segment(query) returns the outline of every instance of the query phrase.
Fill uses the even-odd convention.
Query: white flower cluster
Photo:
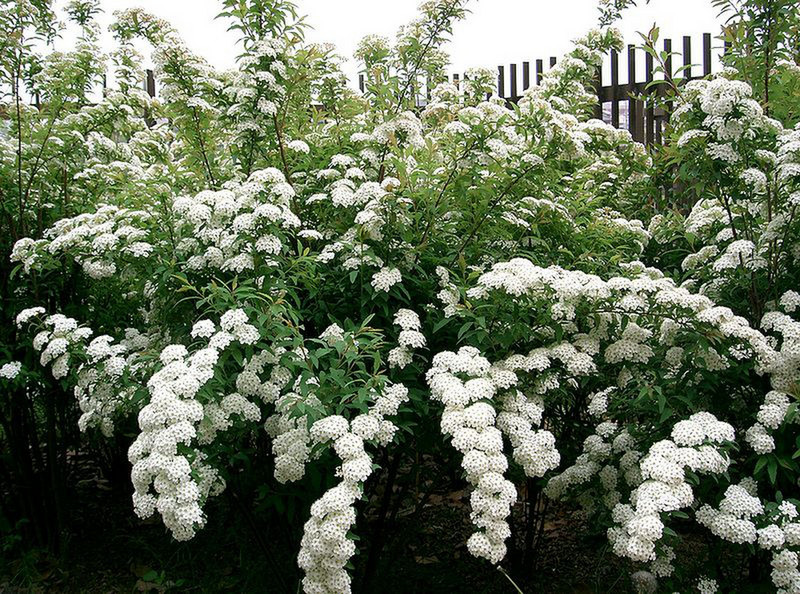
[[[371,284],[376,291],[388,292],[390,288],[402,281],[402,276],[400,272],[397,268],[383,267],[372,276]]]
[[[498,390],[506,390],[517,383],[517,375],[506,365],[493,366],[472,347],[462,347],[457,353],[443,352],[437,354],[427,375],[432,397],[445,405],[441,423],[442,433],[452,437],[453,446],[463,454],[462,466],[468,480],[475,488],[471,496],[472,520],[478,530],[468,539],[468,547],[472,555],[499,563],[506,554],[505,540],[511,535],[507,520],[517,495],[514,485],[502,476],[509,466],[503,450],[503,433],[507,434],[513,446],[515,460],[522,465],[529,476],[540,476],[560,462],[552,434],[546,431],[533,431],[531,425],[541,421],[542,409],[540,401],[531,401],[516,390],[498,398],[501,411],[498,415],[492,402]]]
[[[774,512],[767,512],[766,508],[757,495],[757,485],[753,479],[747,478],[737,485],[729,485],[717,509],[705,503],[696,511],[696,518],[698,523],[708,528],[716,536],[731,543],[756,545],[760,548],[772,552],[772,580],[777,592],[784,594],[795,594],[800,591],[800,572],[797,549],[800,548],[800,513],[795,505],[788,501],[783,501]]]
[[[388,360],[390,367],[405,368],[412,360],[412,350],[426,347],[426,340],[421,331],[421,325],[419,317],[417,313],[409,309],[401,308],[396,313],[394,317],[394,324],[400,328],[400,332],[398,338],[398,346],[391,349],[388,355]]]
[[[82,265],[84,272],[92,278],[98,279],[110,277],[117,272],[116,255],[140,258],[149,256],[154,250],[152,243],[143,240],[148,238],[150,234],[145,225],[152,216],[147,212],[122,208],[112,205],[100,205],[94,212],[81,214],[75,217],[59,219],[45,234],[45,238],[35,241],[27,237],[17,241],[11,255],[11,260],[21,262],[26,272],[41,263],[43,254],[56,255],[68,255]]]
[[[614,421],[603,421],[597,425],[594,433],[584,440],[582,452],[577,458],[574,464],[558,474],[550,478],[545,489],[546,495],[553,499],[560,499],[570,490],[576,487],[585,485],[598,475],[603,494],[598,498],[607,509],[613,509],[621,501],[619,478],[621,474],[630,489],[640,485],[642,478],[638,463],[641,453],[634,448],[635,442],[627,430],[620,431]],[[585,488],[586,497],[580,497],[579,502],[587,513],[595,510],[597,502]],[[613,456],[620,456],[616,466],[612,460]]]
[[[371,142],[381,146],[395,143],[415,147],[420,147],[424,146],[425,141],[422,123],[413,112],[407,111],[399,114],[393,118],[376,126],[369,138]]]
[[[800,308],[800,293],[791,290],[785,292],[781,297],[779,302],[782,309],[787,313],[793,313]]]
[[[147,382],[150,398],[139,414],[140,433],[129,449],[128,456],[133,467],[131,475],[135,491],[133,497],[134,510],[143,519],[158,511],[167,527],[178,541],[190,539],[205,522],[202,506],[206,499],[220,492],[225,486],[216,469],[204,462],[205,454],[193,445],[211,433],[229,427],[229,415],[235,414],[252,421],[260,419],[260,411],[238,394],[225,396],[217,406],[211,406],[214,397],[200,396],[204,387],[213,377],[220,353],[239,335],[247,336],[247,318],[241,310],[232,310],[223,314],[219,332],[204,320],[194,327],[196,335],[214,332],[204,339],[204,346],[190,354],[187,348],[179,343],[163,347],[159,358],[162,366]]]
[[[70,370],[70,350],[81,346],[94,333],[89,327],[79,326],[76,320],[60,314],[54,314],[41,319],[41,329],[33,339],[33,346],[35,350],[40,352],[40,364],[45,367],[49,365],[54,379],[60,379],[66,377]],[[35,307],[21,311],[16,318],[16,324],[19,328],[45,313],[45,308]]]
[[[363,208],[354,218],[354,223],[364,226],[374,240],[381,237],[380,230],[383,224],[381,209],[382,202],[389,197],[389,193],[385,190],[386,184],[380,184],[374,181],[364,181],[366,176],[363,170],[356,166],[356,160],[348,155],[334,155],[331,161],[331,167],[320,171],[316,176],[331,180],[327,188],[330,197],[330,201],[334,206],[346,208],[356,206]],[[311,202],[327,200],[328,194],[321,194]]]
[[[191,270],[214,269],[238,273],[253,269],[257,262],[268,265],[278,265],[274,258],[283,250],[283,242],[279,236],[282,230],[300,227],[300,221],[291,209],[291,202],[296,192],[278,169],[269,168],[252,173],[246,182],[240,184],[232,183],[225,189],[217,191],[205,190],[192,197],[184,196],[175,198],[171,207],[177,218],[176,225],[181,231],[182,238],[177,245],[177,252],[186,259],[186,267]]]
[[[699,579],[696,584],[699,594],[717,594],[719,590],[717,581],[711,578],[704,576]]]
[[[287,70],[287,63],[285,58],[286,44],[280,39],[265,37],[247,48],[247,53],[238,60],[240,67],[231,84],[223,90],[232,103],[224,114],[234,122],[233,131],[235,136],[232,141],[245,146],[260,139],[271,126],[273,117],[277,114],[280,103],[286,95],[284,81]],[[307,153],[309,147],[300,141],[293,141],[298,144],[289,143],[288,148],[301,151],[304,145]]]
[[[274,478],[282,483],[297,481],[305,475],[305,463],[309,460],[310,442],[307,424],[308,416],[293,414],[296,404],[303,401],[310,406],[320,404],[311,393],[305,401],[297,392],[299,384],[282,396],[281,392],[291,383],[292,374],[286,366],[282,365],[282,357],[296,357],[296,353],[288,353],[284,347],[271,347],[260,350],[244,362],[242,370],[236,377],[236,388],[240,396],[257,398],[266,405],[274,405],[274,413],[267,418],[263,426],[272,439],[272,451],[275,456]],[[250,409],[249,417],[255,419],[256,408],[240,402],[241,406]],[[220,415],[220,421],[227,424],[225,420],[230,414]],[[309,381],[309,385],[315,385],[313,381]]]
[[[774,390],[768,392],[757,414],[757,422],[747,430],[745,438],[747,442],[757,454],[761,455],[771,453],[775,448],[775,442],[770,432],[778,429],[783,422],[790,405],[790,396],[783,392]]]
[[[385,447],[392,441],[396,430],[395,424],[383,417],[396,414],[401,403],[407,399],[407,389],[401,384],[394,384],[385,387],[372,404],[368,413],[359,415],[349,421],[341,415],[328,416],[317,421],[310,427],[310,438],[314,444],[332,443],[334,450],[342,463],[336,473],[342,480],[312,505],[310,519],[306,522],[297,564],[304,570],[303,586],[306,593],[313,594],[338,594],[351,592],[350,577],[345,568],[356,549],[355,543],[347,536],[356,519],[355,501],[361,497],[364,483],[373,471],[372,461],[365,449],[365,442],[372,442]]]
[[[703,127],[709,134],[706,151],[712,158],[721,160],[731,164],[738,162],[740,158],[736,145],[741,140],[754,138],[760,131],[773,129],[775,122],[765,117],[762,109],[758,102],[752,98],[752,90],[745,82],[719,77],[713,79],[690,81],[682,92],[683,103],[672,113],[679,125],[690,116],[699,117]]]
[[[112,435],[114,428],[114,416],[135,394],[137,385],[133,383],[126,385],[121,381],[125,372],[134,373],[144,370],[144,365],[138,360],[141,353],[153,345],[154,337],[142,334],[134,328],[127,328],[124,338],[117,344],[112,344],[114,340],[111,336],[102,335],[92,339],[85,352],[86,362],[79,367],[74,393],[82,413],[77,424],[82,431],[97,425],[105,436]],[[140,380],[138,372],[135,380]]]
[[[686,480],[685,468],[699,474],[722,474],[727,470],[730,462],[726,455],[720,452],[719,446],[734,439],[734,430],[729,424],[719,421],[711,413],[701,412],[693,415],[686,421],[679,422],[673,429],[673,440],[661,440],[652,446],[639,464],[643,482],[631,492],[631,504],[618,503],[613,510],[613,519],[618,525],[608,529],[608,537],[616,554],[638,561],[652,561],[656,559],[655,543],[662,537],[664,526],[661,514],[679,510],[692,504],[694,496],[691,486]]]
[[[611,343],[604,351],[606,364],[625,364],[616,385],[592,394],[587,402],[590,414],[601,418],[608,413],[608,395],[625,387],[631,376],[630,365],[650,362],[657,352],[670,377],[682,367],[719,370],[744,359],[753,360],[758,373],[768,374],[773,387],[758,412],[756,422],[745,437],[759,454],[772,451],[775,442],[769,433],[784,423],[790,404],[789,394],[800,370],[800,325],[784,313],[772,311],[763,316],[762,328],[773,335],[768,337],[754,329],[727,308],[715,306],[707,297],[688,292],[657,272],[635,263],[627,268],[638,277],[603,279],[583,273],[565,271],[556,267],[540,268],[522,259],[494,265],[467,294],[474,299],[489,299],[492,290],[501,290],[527,306],[550,307],[554,323],[562,326],[565,338],[574,335],[575,345],[593,345],[585,352],[591,356],[602,351],[602,343]],[[574,486],[580,503],[590,512],[600,500],[611,510],[615,524],[607,533],[616,553],[640,562],[650,562],[653,575],[668,576],[673,570],[674,552],[656,544],[664,533],[664,515],[692,505],[694,494],[685,477],[687,468],[696,474],[724,474],[730,462],[720,447],[734,439],[734,429],[709,413],[697,413],[673,426],[671,438],[652,445],[644,458],[634,447],[635,443],[627,432],[619,433],[614,422],[602,421],[573,466],[548,481],[547,495],[558,499]],[[756,542],[775,551],[781,540],[775,528],[762,529],[753,517],[761,508],[757,499],[747,499],[742,488],[732,488],[720,513],[703,507],[697,521],[708,524],[714,533],[734,542]],[[676,338],[690,327],[700,331],[707,325],[734,343],[729,347],[708,349],[689,361],[684,346],[677,346]],[[556,346],[531,352],[529,366],[541,374],[552,365]],[[787,554],[777,559],[779,583],[790,584],[795,568]],[[586,306],[591,311],[601,310],[586,335],[574,322]],[[631,493],[629,504],[622,503],[618,478],[623,475]],[[657,311],[667,314],[657,324],[636,314]],[[617,337],[612,332],[620,314],[628,318]],[[601,487],[601,493],[594,496],[594,485]]]
[[[439,281],[440,291],[437,293],[437,297],[444,306],[443,313],[448,318],[458,315],[458,306],[461,296],[459,291],[456,285],[450,281],[449,273],[443,266],[437,266],[436,271]]]
[[[771,355],[769,370],[772,387],[776,390],[791,393],[800,374],[800,322],[781,312],[773,311],[765,314],[761,321],[761,327],[769,336],[771,344],[775,345],[775,350]]]
[[[713,296],[723,296],[742,289],[740,270],[746,269],[755,283],[762,274],[772,282],[778,271],[794,265],[799,254],[787,241],[792,235],[800,177],[800,129],[784,130],[779,122],[768,117],[752,95],[752,91],[746,83],[721,76],[712,80],[694,81],[687,84],[678,107],[673,114],[675,128],[681,135],[678,144],[688,161],[713,167],[717,172],[720,198],[698,200],[684,224],[685,234],[699,236],[699,250],[685,259],[683,268],[690,272],[701,293]]]
[[[574,334],[577,345],[588,354],[598,352],[601,342],[613,340],[611,330],[619,325],[623,316],[631,320],[622,330],[621,336],[611,342],[605,351],[606,362],[632,364],[650,362],[656,347],[665,350],[664,366],[675,368],[683,358],[684,363],[711,370],[726,369],[729,360],[754,359],[758,373],[769,373],[775,389],[791,385],[791,379],[800,367],[800,361],[793,350],[798,324],[779,312],[769,312],[762,323],[763,328],[783,334],[784,341],[781,351],[776,351],[767,337],[750,327],[746,320],[727,308],[716,306],[708,297],[693,293],[652,269],[645,269],[639,262],[627,266],[635,278],[615,277],[608,280],[578,271],[568,271],[556,266],[542,268],[520,258],[496,264],[479,278],[478,285],[468,291],[468,296],[475,299],[487,299],[493,290],[500,290],[527,303],[547,303],[558,310],[560,318],[565,318],[564,312],[575,312],[578,307],[588,307],[597,312],[594,326],[588,334],[580,333],[569,315],[560,324],[565,335]],[[695,328],[699,331],[708,324],[734,343],[726,353],[709,348],[691,362],[685,360],[684,348],[676,347],[675,341],[680,329]],[[661,311],[665,318],[651,329],[643,325],[648,318],[636,315]],[[622,371],[630,377],[627,368]]]
[[[310,449],[310,438],[308,430],[308,418],[304,415],[297,416],[291,414],[295,404],[301,399],[297,393],[290,392],[278,398],[277,393],[280,389],[282,381],[288,382],[291,378],[284,368],[274,366],[270,380],[276,392],[276,413],[270,416],[265,423],[265,429],[272,439],[272,450],[275,457],[275,465],[274,476],[281,483],[291,482],[299,480],[305,475],[305,464],[309,461]],[[313,395],[308,398],[308,404],[318,403]]]
[[[22,367],[22,362],[13,361],[12,362],[8,362],[0,366],[0,378],[11,380],[17,377]]]
[[[762,515],[764,511],[762,503],[755,493],[755,483],[751,480],[735,485],[729,485],[717,511],[706,503],[696,511],[696,522],[706,527],[716,536],[724,540],[738,544],[749,543],[755,543],[758,537],[756,524],[752,521],[752,517]]]
[[[521,391],[513,390],[499,397],[500,411],[497,416],[496,425],[508,438],[511,444],[513,459],[523,468],[526,475],[530,477],[540,477],[550,470],[556,468],[560,462],[560,455],[555,446],[555,438],[551,432],[546,430],[533,430],[533,425],[541,425],[544,408],[543,402],[536,398],[528,398]]]
[[[558,109],[568,113],[577,115],[594,104],[595,100],[589,87],[594,72],[602,63],[604,55],[609,48],[622,48],[622,37],[618,30],[611,28],[603,30],[593,29],[584,36],[574,41],[574,49],[544,75],[540,85],[532,86],[525,94],[524,99],[544,99],[551,103]]]

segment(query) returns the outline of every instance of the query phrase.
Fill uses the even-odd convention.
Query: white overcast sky
[[[533,64],[535,59],[561,55],[570,48],[570,40],[580,36],[597,23],[596,0],[472,0],[469,5],[471,12],[465,20],[456,24],[452,40],[447,46],[451,59],[450,72],[462,73],[466,68],[481,66],[493,68],[500,64],[519,63],[526,60]],[[302,14],[308,15],[307,22],[314,28],[306,34],[309,41],[333,43],[344,57],[351,58],[358,41],[370,32],[393,38],[398,27],[414,18],[419,0],[295,0]],[[227,21],[214,18],[221,8],[219,0],[100,0],[104,13],[100,22],[105,31],[115,10],[132,7],[140,7],[171,22],[180,32],[190,48],[219,68],[232,68],[238,51],[235,34],[227,31]],[[638,31],[647,31],[655,21],[661,29],[662,37],[673,37],[673,50],[681,50],[681,36],[692,35],[694,64],[702,60],[702,33],[719,34],[720,22],[709,0],[652,0],[648,5],[641,0],[642,6],[627,10],[620,26],[627,43],[639,43]],[[352,59],[346,71],[355,84],[357,68]],[[621,83],[626,81],[626,66],[621,64]],[[644,61],[640,57],[638,66],[642,69]],[[107,35],[103,43],[111,45]],[[69,35],[65,35],[64,43],[69,42]]]

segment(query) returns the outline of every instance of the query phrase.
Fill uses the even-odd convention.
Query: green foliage
[[[668,74],[657,27],[641,37],[664,79],[651,100],[672,111],[664,148],[648,150],[627,133],[595,120],[594,76],[608,50],[623,46],[618,32],[608,27],[631,2],[601,2],[601,29],[590,32],[514,106],[493,96],[493,73],[475,70],[459,89],[446,81],[444,44],[468,10],[464,0],[429,1],[393,41],[370,35],[356,49],[366,84],[364,95],[351,91],[333,47],[305,42],[305,21],[286,0],[224,0],[221,14],[242,41],[236,69],[221,73],[188,49],[173,26],[137,8],[118,13],[112,26],[116,46],[107,57],[98,50],[97,2],[71,2],[65,12],[81,37],[65,54],[40,49],[60,28],[48,2],[0,3],[0,73],[4,92],[0,146],[2,288],[0,358],[2,465],[17,486],[3,492],[2,540],[5,553],[31,540],[56,548],[68,526],[73,452],[88,452],[109,479],[131,471],[137,515],[159,514],[177,540],[192,539],[219,507],[234,504],[278,523],[298,557],[308,592],[348,591],[351,575],[368,592],[386,537],[381,530],[413,492],[419,499],[419,473],[474,486],[470,554],[488,559],[522,588],[545,514],[521,524],[509,507],[517,486],[529,511],[548,497],[571,499],[585,508],[592,530],[608,533],[617,554],[648,565],[670,592],[698,579],[692,569],[662,569],[693,519],[703,517],[686,502],[645,514],[659,535],[627,547],[626,504],[633,510],[641,485],[659,482],[657,464],[670,443],[696,462],[669,466],[674,486],[716,512],[729,488],[747,484],[763,509],[752,515],[753,529],[788,528],[787,501],[800,473],[797,431],[797,263],[800,154],[797,123],[797,10],[782,0],[715,3],[729,16],[727,71],[712,80],[687,82],[681,71]],[[159,92],[155,99],[142,91],[137,39],[151,45]],[[184,586],[159,568],[139,575],[143,584],[160,590]],[[115,82],[100,96],[94,93],[108,67],[115,69]],[[708,431],[685,446],[679,428]],[[295,572],[270,559],[293,591]],[[571,483],[569,477],[589,467],[587,479]]]

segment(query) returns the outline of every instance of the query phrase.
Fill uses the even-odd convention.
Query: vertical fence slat
[[[509,98],[514,102],[517,98],[517,64],[510,64],[509,68],[510,86]]]
[[[530,88],[530,62],[524,61],[522,65],[523,92],[524,91]]]
[[[674,75],[672,56],[672,40],[668,38],[664,40],[664,50],[667,55],[665,62],[665,68],[671,79]],[[662,141],[664,124],[664,118],[660,117],[657,123],[657,143],[661,145]],[[668,102],[667,107],[667,113],[671,112],[671,106]]]
[[[599,120],[603,120],[603,96],[602,73],[602,67],[597,67],[595,75],[595,93],[597,100],[594,110],[594,117]]]
[[[155,97],[155,87],[154,72],[150,69],[146,69],[146,91],[150,97]]]
[[[703,36],[703,76],[707,76],[711,74],[712,68],[712,58],[711,54],[712,48],[712,39],[710,33],[704,33]]]
[[[460,89],[460,83],[459,76],[457,73],[453,75],[453,84],[457,87],[455,88]]]
[[[551,68],[555,66],[557,62],[557,61],[556,57],[550,57],[549,61],[550,67]]]
[[[618,101],[619,81],[619,58],[617,50],[611,50],[611,113],[612,125],[615,127],[619,127],[619,105]]]
[[[648,104],[645,115],[645,138],[646,144],[651,145],[654,143],[654,108],[650,99],[648,100]],[[648,83],[652,82],[654,77],[654,62],[652,54],[646,52],[645,59],[645,82]],[[647,89],[647,94],[649,97],[652,93],[652,89]]]
[[[146,69],[145,74],[144,88],[149,97],[154,98],[155,96],[155,82],[153,70],[149,69]],[[152,116],[150,109],[146,107],[144,116],[146,125],[150,128],[156,123]]]
[[[693,77],[692,72],[691,43],[691,36],[683,36],[683,66],[686,67],[683,72],[682,76],[685,80],[689,80]]]
[[[366,92],[365,91],[365,78],[363,74],[359,74],[359,88],[362,93]]]
[[[629,96],[628,105],[628,129],[635,141],[643,142],[643,113],[641,107],[641,102],[635,99],[636,91],[636,50],[634,45],[628,45],[628,92]]]
[[[505,69],[502,65],[498,67],[498,80],[497,89],[499,97],[504,97],[505,79]]]
[[[667,55],[665,62],[665,66],[667,73],[671,78],[674,74],[672,66],[672,40],[668,38],[664,40],[664,50]]]
[[[536,84],[537,86],[541,85],[543,74],[543,59],[536,59]]]
[[[628,80],[628,116],[627,127],[631,135],[635,137],[636,123],[636,103],[632,96],[634,93],[635,69],[635,53],[633,44],[629,44],[627,47],[627,54],[628,66],[627,70]]]

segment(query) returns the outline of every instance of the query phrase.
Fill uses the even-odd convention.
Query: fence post
[[[154,72],[150,69],[146,69],[146,90],[148,94],[151,98],[155,97],[156,92],[155,87]]]
[[[522,67],[523,87],[523,91],[524,91],[530,88],[530,62],[524,60]]]
[[[703,76],[709,76],[712,70],[711,41],[711,34],[706,32],[703,36]]]
[[[635,98],[636,92],[636,70],[635,45],[628,45],[628,92],[629,96],[628,107],[628,129],[635,141],[643,142],[643,115],[640,102]]]
[[[663,48],[667,56],[665,60],[665,76],[672,78],[674,73],[672,65],[672,40],[668,38],[664,39]],[[666,109],[666,113],[659,117],[656,123],[656,143],[662,145],[666,114],[671,111],[671,104],[668,103]]]
[[[536,59],[536,84],[537,86],[541,85],[542,80],[543,76],[543,59]]]
[[[646,108],[645,121],[645,140],[647,145],[652,145],[655,139],[654,134],[654,117],[655,113],[652,101],[653,88],[645,88],[648,98],[648,104]],[[654,62],[652,54],[648,52],[645,56],[645,85],[653,81]]]
[[[359,74],[359,88],[362,94],[365,92],[365,79],[364,74]]]
[[[602,121],[603,117],[603,98],[602,71],[602,67],[597,67],[595,75],[595,92],[597,100],[594,110],[594,117],[597,119]]]
[[[666,71],[671,79],[674,73],[672,66],[672,40],[668,38],[664,40],[664,50],[666,53],[665,67]]]
[[[619,128],[619,104],[618,100],[619,82],[619,65],[618,52],[612,48],[611,53],[611,122],[614,127]]]
[[[145,89],[150,98],[155,98],[155,83],[153,70],[147,68],[146,72],[145,85]],[[145,122],[148,127],[154,127],[155,121],[152,117],[149,107],[145,109]]]
[[[502,66],[498,66],[498,83],[497,87],[498,91],[498,96],[504,99],[505,79],[505,72],[504,66],[500,65]]]
[[[692,70],[691,47],[691,36],[683,36],[683,66],[686,67],[683,72],[682,78],[687,81],[693,78]]]
[[[555,57],[550,57],[550,68],[554,67],[555,66],[557,62],[557,58]]]
[[[455,88],[460,89],[460,85],[459,74],[455,73],[454,75],[453,73],[453,84],[457,87]]]
[[[510,64],[509,68],[510,84],[509,98],[512,102],[516,101],[518,96],[517,91],[517,64]]]

